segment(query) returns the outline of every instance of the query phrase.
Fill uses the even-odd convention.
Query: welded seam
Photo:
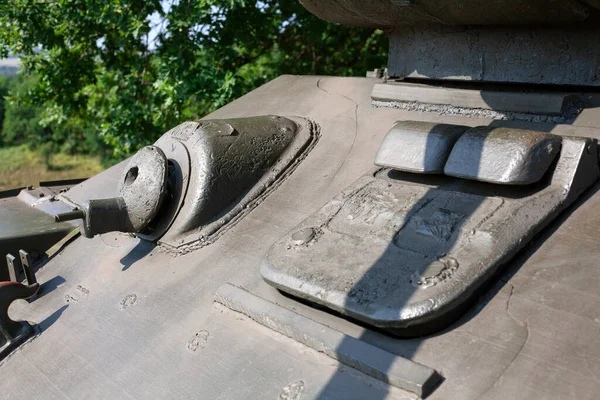
[[[353,141],[343,161],[331,178],[330,182],[334,180],[334,179],[343,167],[347,160],[355,145],[358,133],[358,112],[359,104],[351,98],[345,95],[335,92],[334,94],[342,97],[350,101],[354,104],[354,121],[355,125]],[[321,87],[320,84],[323,78],[319,78],[317,82],[317,88],[329,94],[332,94],[327,90]]]
[[[479,398],[484,398],[491,390],[495,388],[505,374],[508,369],[514,364],[516,360],[522,352],[522,351],[527,344],[529,339],[530,333],[527,322],[522,322],[517,319],[511,315],[510,310],[510,302],[513,296],[515,287],[512,283],[507,283],[511,286],[511,290],[508,297],[506,304],[505,311],[509,318],[519,325],[525,328],[527,333],[525,340],[517,352],[511,360],[497,377],[494,381],[482,394]]]

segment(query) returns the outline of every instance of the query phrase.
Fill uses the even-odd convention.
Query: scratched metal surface
[[[213,304],[213,294],[222,283],[231,283],[334,328],[441,371],[446,379],[429,399],[594,399],[600,391],[600,280],[598,235],[600,196],[597,185],[506,268],[506,273],[463,318],[444,332],[424,339],[404,340],[390,338],[286,298],[264,283],[259,274],[259,262],[272,243],[373,167],[374,157],[383,137],[397,119],[425,120],[467,125],[502,124],[555,132],[600,137],[595,127],[600,119],[597,110],[585,110],[572,127],[501,122],[370,107],[370,93],[375,80],[359,78],[328,78],[283,76],[212,114],[210,118],[274,114],[310,117],[320,125],[322,137],[302,165],[274,192],[214,244],[176,259],[134,238],[120,234],[108,234],[89,240],[78,237],[37,274],[46,294],[32,303],[19,301],[11,307],[11,316],[41,323],[42,333],[0,366],[0,394],[7,399],[39,398],[50,399],[78,398],[317,399],[409,399],[415,396],[387,386]],[[73,198],[103,191],[87,189],[85,183],[72,190]],[[106,176],[119,177],[121,165],[105,172]],[[114,187],[114,178],[103,180]]]

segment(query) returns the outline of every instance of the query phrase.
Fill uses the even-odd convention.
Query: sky
[[[148,36],[148,46],[150,50],[154,50],[156,47],[156,39],[161,30],[165,28],[166,23],[159,13],[156,12],[148,16],[150,23],[150,27],[151,29]],[[178,4],[179,0],[162,0],[161,4],[164,14],[168,14],[172,6]]]

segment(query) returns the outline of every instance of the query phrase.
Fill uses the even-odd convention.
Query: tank
[[[0,202],[0,247],[7,264],[0,264],[0,387],[1,398],[270,399],[595,399],[600,391],[600,274],[597,263],[599,189],[600,83],[599,11],[598,1],[529,1],[303,0],[304,7],[321,18],[341,24],[382,28],[391,39],[387,69],[365,72],[365,77],[281,76],[198,121],[183,122],[127,160],[83,182],[47,185],[4,194]]]

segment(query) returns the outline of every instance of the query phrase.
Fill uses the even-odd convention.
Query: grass
[[[81,178],[87,178],[104,170],[99,157],[87,155],[74,155],[57,153],[52,155],[48,166],[40,152],[32,149],[25,145],[10,147],[0,148],[0,190],[4,190],[31,185],[36,186],[41,181]]]

